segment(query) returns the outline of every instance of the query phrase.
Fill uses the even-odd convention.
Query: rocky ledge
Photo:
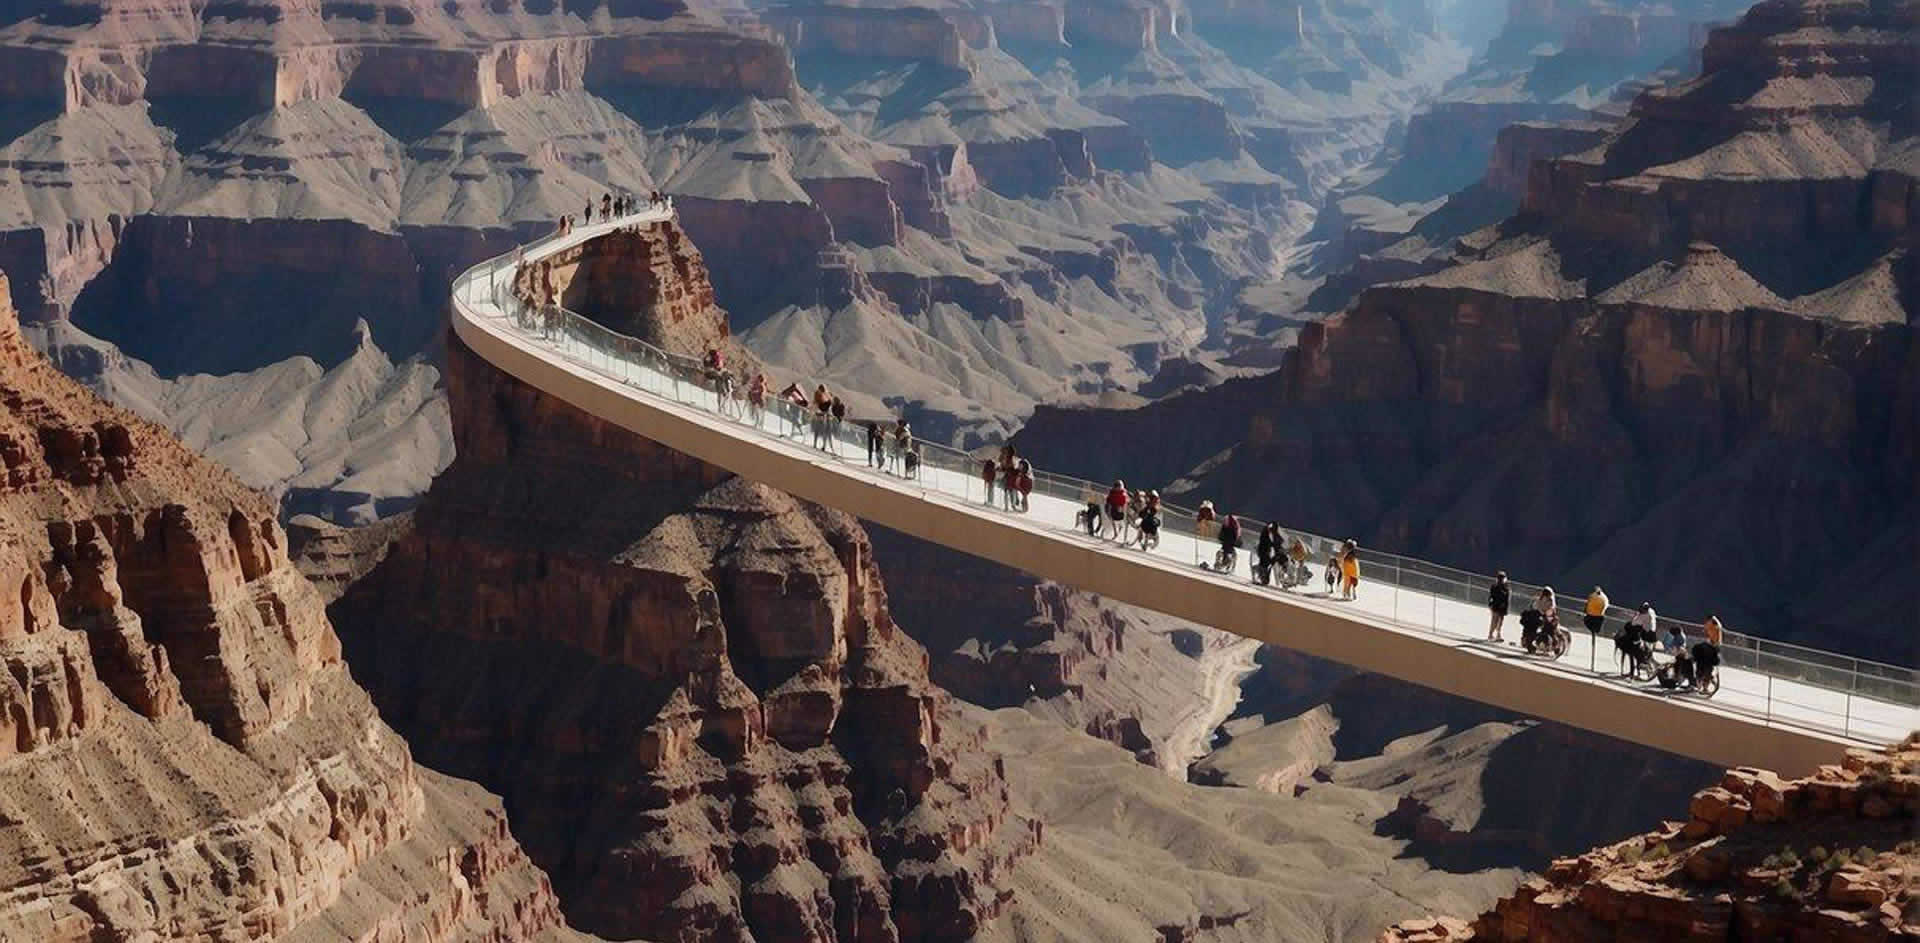
[[[571,939],[549,885],[513,840],[498,802],[477,788],[421,768],[348,675],[316,592],[291,565],[271,504],[152,425],[94,399],[24,344],[11,309],[0,306],[0,549],[12,601],[0,615],[0,939],[62,941],[193,939]]]
[[[1385,943],[1473,940],[1542,943],[1611,940],[1708,940],[1883,941],[1920,940],[1920,840],[1916,840],[1916,817],[1920,815],[1920,736],[1880,752],[1849,751],[1840,765],[1824,766],[1811,777],[1787,781],[1770,772],[1740,767],[1692,798],[1687,819],[1574,858],[1562,859],[1477,919],[1429,918],[1401,923],[1381,936]]]
[[[350,661],[421,754],[501,790],[531,854],[550,874],[574,924],[610,936],[702,940],[958,940],[971,938],[1008,904],[1011,867],[1037,846],[1039,826],[1012,813],[1002,764],[946,693],[927,679],[927,653],[895,626],[868,537],[851,517],[804,503],[638,437],[524,385],[451,340],[447,369],[458,455],[380,565],[336,603]],[[724,314],[707,302],[634,323],[649,341],[678,350],[725,335]],[[703,274],[670,265],[666,297],[711,299]],[[615,263],[620,242],[584,256],[595,265]],[[579,267],[566,288],[585,292],[594,272]]]

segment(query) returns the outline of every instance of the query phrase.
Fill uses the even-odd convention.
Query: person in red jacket
[[[1106,498],[1106,509],[1108,517],[1112,524],[1116,537],[1120,534],[1129,497],[1124,481],[1116,479]]]

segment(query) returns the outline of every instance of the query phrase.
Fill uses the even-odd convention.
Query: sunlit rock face
[[[27,940],[252,938],[372,932],[378,926],[414,939],[572,939],[546,880],[515,843],[496,799],[476,787],[420,767],[348,674],[319,596],[289,561],[271,503],[174,441],[164,430],[96,400],[24,344],[11,309],[0,309],[0,457],[0,549],[14,582],[0,627],[0,862],[0,937]]]
[[[499,372],[454,342],[449,367],[458,457],[414,515],[413,530],[335,606],[355,669],[422,754],[499,789],[575,925],[608,936],[683,939],[968,940],[1006,906],[1011,869],[1039,840],[1039,826],[1010,812],[1001,764],[944,691],[927,681],[927,653],[894,624],[868,538],[853,520],[707,466],[578,411]]]
[[[1019,438],[1039,463],[1072,469],[1120,459],[1104,444],[1148,439],[1177,447],[1148,457],[1150,481],[1169,481],[1208,461],[1182,490],[1324,532],[1485,571],[1502,568],[1591,585],[1697,619],[1713,612],[1759,631],[1898,661],[1912,656],[1895,587],[1911,583],[1919,363],[1910,322],[1920,287],[1911,247],[1913,130],[1892,105],[1913,95],[1914,69],[1894,51],[1915,41],[1912,6],[1768,3],[1707,41],[1707,75],[1635,98],[1629,118],[1576,154],[1531,164],[1520,213],[1444,249],[1438,270],[1364,291],[1342,315],[1306,327],[1279,373],[1129,412],[1040,411]],[[1810,556],[1867,579],[1840,597],[1803,586]]]

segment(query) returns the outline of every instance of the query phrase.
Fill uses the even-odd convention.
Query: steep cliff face
[[[1913,580],[1914,444],[1912,312],[1919,297],[1901,158],[1914,144],[1909,119],[1882,106],[1913,95],[1913,69],[1881,53],[1916,36],[1912,4],[1765,4],[1727,34],[1774,51],[1767,56],[1709,56],[1715,70],[1678,92],[1643,95],[1632,118],[1586,155],[1534,165],[1526,206],[1541,207],[1462,240],[1444,271],[1366,291],[1343,316],[1304,328],[1298,348],[1242,409],[1225,392],[1082,422],[1077,437],[1169,424],[1171,440],[1215,448],[1182,455],[1187,468],[1209,463],[1183,488],[1306,527],[1483,570],[1501,567],[1669,603],[1676,613],[1730,617],[1765,634],[1805,639],[1899,662],[1914,657],[1895,589]],[[1781,163],[1759,174],[1724,156],[1731,141],[1745,153],[1817,153],[1847,174]],[[1825,105],[1779,106],[1781,85],[1855,90]],[[1670,142],[1660,166],[1700,172],[1668,175],[1629,161],[1606,173],[1608,154],[1649,153],[1653,142]],[[1823,573],[1852,569],[1888,578],[1828,597]],[[1071,449],[1044,441],[1035,429],[1025,445],[1042,460],[1074,461]],[[1668,194],[1628,214],[1615,195]],[[1836,149],[1798,150],[1808,133],[1836,142]],[[1213,416],[1209,438],[1175,418]],[[1696,241],[1711,232],[1735,248]],[[1725,140],[1701,140],[1718,126]]]
[[[405,936],[414,940],[571,939],[544,875],[528,862],[491,795],[421,767],[349,677],[317,594],[291,564],[270,503],[170,438],[163,430],[95,400],[25,345],[11,309],[0,312],[0,454],[7,476],[0,497],[0,548],[14,583],[0,628],[0,934],[7,939],[60,940]]]
[[[532,854],[550,873],[575,924],[613,936],[716,939],[965,940],[1006,905],[1006,871],[1038,841],[1038,826],[1010,813],[999,761],[926,674],[926,653],[894,625],[867,537],[849,517],[804,504],[621,431],[525,387],[455,344],[448,364],[459,453],[383,563],[336,604],[352,662],[421,754],[500,789]]]
[[[1685,819],[1576,857],[1563,858],[1477,919],[1429,918],[1399,924],[1382,935],[1383,943],[1433,943],[1442,939],[1546,943],[1619,939],[1692,941],[1782,939],[1816,941],[1920,939],[1920,842],[1916,842],[1915,819],[1920,816],[1920,738],[1879,752],[1849,751],[1841,764],[1824,767],[1806,779],[1785,780],[1768,771],[1740,767],[1692,798]]]

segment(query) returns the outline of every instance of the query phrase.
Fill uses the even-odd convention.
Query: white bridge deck
[[[975,458],[925,443],[918,477],[867,467],[863,431],[850,421],[834,454],[817,450],[773,403],[757,418],[734,402],[723,411],[695,365],[565,311],[542,326],[510,297],[513,267],[587,242],[620,226],[647,225],[671,217],[670,205],[552,237],[469,269],[453,285],[453,324],[461,340],[496,367],[591,414],[719,467],[921,538],[1143,607],[1476,700],[1718,764],[1763,766],[1794,775],[1838,758],[1844,747],[1891,743],[1920,727],[1913,671],[1729,634],[1720,690],[1712,700],[1619,678],[1609,637],[1590,638],[1570,613],[1561,622],[1574,630],[1571,650],[1557,662],[1486,642],[1485,578],[1403,558],[1363,554],[1362,584],[1356,601],[1330,599],[1317,579],[1329,542],[1313,538],[1315,580],[1297,589],[1256,586],[1247,577],[1254,525],[1233,574],[1209,571],[1215,546],[1192,536],[1179,509],[1169,509],[1159,547],[1152,553],[1090,536],[1076,526],[1082,483],[1039,473],[1028,513],[988,505]],[[1515,586],[1515,610],[1521,609],[1532,587]],[[1519,636],[1518,619],[1508,619],[1508,639]]]

